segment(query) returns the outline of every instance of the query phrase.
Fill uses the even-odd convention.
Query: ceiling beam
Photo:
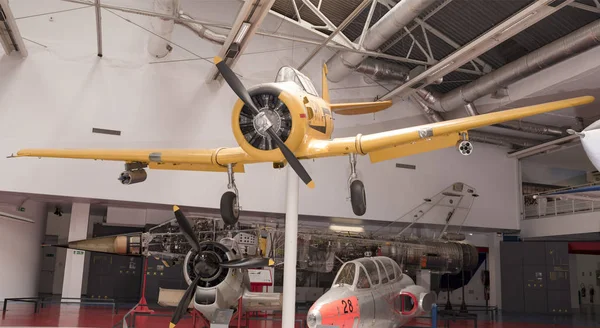
[[[13,14],[10,8],[7,0],[0,0],[0,43],[3,47],[6,54],[9,55],[14,52],[19,53],[22,57],[26,57],[28,53],[27,49],[21,36]]]
[[[397,96],[401,97],[410,95],[418,89],[421,89],[452,72],[508,39],[567,5],[573,2],[573,0],[569,0],[562,2],[556,6],[551,6],[552,0],[537,1],[527,7],[504,21],[482,35],[443,59],[436,64],[410,80],[380,97],[381,100],[387,100]]]
[[[339,33],[349,25],[367,6],[371,2],[375,3],[377,0],[363,0],[363,2],[357,7],[353,11],[328,37],[311,52],[303,62],[303,63],[298,66],[298,70],[302,70],[307,63],[325,46]]]

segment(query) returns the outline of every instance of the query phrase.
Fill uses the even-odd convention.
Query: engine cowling
[[[194,270],[194,266],[200,263],[200,269],[198,274],[202,275],[200,281],[196,287],[195,295],[193,299],[194,307],[204,315],[210,321],[216,309],[234,307],[244,291],[244,284],[243,275],[240,269],[235,269],[225,268],[218,265],[219,262],[231,261],[239,258],[239,251],[232,249],[221,243],[210,241],[200,243],[200,252],[191,251],[187,254],[183,264],[185,281],[189,284],[195,279],[197,274]]]
[[[271,83],[267,83],[251,87],[248,91],[255,104],[261,112],[265,112],[277,134],[284,142],[291,151],[295,151],[301,144],[306,134],[306,111],[301,97],[285,90],[281,86]],[[279,162],[283,161],[283,157],[276,144],[266,132],[259,132],[253,120],[252,112],[239,98],[233,108],[232,119],[232,128],[236,141],[244,151],[254,158],[259,158],[266,161]]]

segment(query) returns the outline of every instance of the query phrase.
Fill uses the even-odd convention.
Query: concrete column
[[[497,235],[496,233],[492,233],[490,236],[488,260],[489,261],[488,268],[490,275],[490,295],[489,306],[498,306],[498,308],[502,308],[501,295],[501,284],[500,257],[500,244],[502,237]]]
[[[85,252],[81,251],[68,249],[65,264],[62,293],[62,297],[77,298],[81,298],[84,267],[85,263]],[[71,213],[68,240],[69,242],[77,240],[86,239],[87,235],[90,209],[90,204],[82,203],[73,203]]]
[[[424,288],[429,291],[431,290],[431,271],[429,270],[421,270],[417,273],[416,278],[416,284]]]

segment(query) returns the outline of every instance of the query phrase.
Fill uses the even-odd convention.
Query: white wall
[[[593,232],[600,232],[600,213],[596,212],[585,212],[585,213],[544,217],[539,219],[529,219],[521,221],[521,229],[520,234],[522,238],[531,238],[553,236],[557,236],[577,234]]]
[[[148,33],[107,12],[103,14],[104,58],[97,58],[93,8],[56,14],[52,23],[44,16],[19,20],[19,28],[24,36],[49,47],[47,49],[28,42],[29,58],[23,59],[0,56],[0,153],[7,154],[29,147],[194,148],[237,146],[230,130],[230,113],[237,96],[225,85],[207,84],[205,78],[212,65],[208,60],[155,64],[145,50]],[[474,155],[464,157],[450,149],[370,165],[368,158],[359,158],[358,171],[366,186],[368,207],[365,219],[393,220],[410,208],[455,182],[461,181],[478,188],[479,195],[466,225],[497,228],[518,229],[517,162],[506,157],[506,149],[477,144]],[[117,162],[27,158],[11,159],[0,158],[0,175],[3,190],[81,197],[148,202],[212,208],[218,207],[221,195],[226,189],[227,176],[220,173],[151,171],[147,181],[139,185],[121,186],[116,179],[124,166]],[[314,190],[300,186],[300,214],[354,217],[347,198],[348,158],[331,158],[303,162],[317,184]],[[246,85],[273,80],[280,65],[299,64],[312,48],[303,44],[256,36],[233,70],[242,75]],[[284,212],[285,171],[272,169],[271,163],[246,166],[246,173],[237,175],[241,206],[247,211]],[[336,117],[336,136],[348,136],[425,123],[425,119],[412,103],[395,100],[396,104],[385,112],[358,117]],[[339,100],[371,99],[385,90],[376,85],[365,86],[361,76],[354,75],[341,83],[331,85],[333,98]],[[200,56],[211,59],[219,49],[177,25],[173,40]],[[323,50],[304,70],[319,90],[320,63],[333,53]],[[269,15],[263,27],[270,30],[301,36],[306,34]],[[30,0],[10,3],[18,18],[37,10]],[[92,127],[122,130],[121,137],[91,134]],[[191,13],[201,19],[219,20],[218,14],[207,9]],[[165,60],[195,58],[189,53],[176,48]],[[395,162],[418,165],[416,170],[396,169]],[[147,17],[129,16],[133,21],[149,26]],[[220,9],[240,4],[219,3]]]
[[[33,201],[24,202],[25,212],[16,211],[16,206],[0,206],[0,211],[32,219],[35,223],[20,222],[0,217],[0,262],[4,268],[0,272],[0,299],[16,297],[37,297],[39,276],[41,271],[41,261],[42,257],[41,246],[43,239],[46,221],[46,204]]]

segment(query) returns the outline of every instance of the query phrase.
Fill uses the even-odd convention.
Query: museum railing
[[[589,197],[592,195],[580,195],[574,194],[549,197],[543,195],[534,195],[530,194],[523,197],[523,219],[534,219],[551,216],[574,214],[590,212],[600,211],[600,198],[596,197]],[[595,184],[588,184],[579,186],[569,187],[544,192],[546,194],[562,191],[575,189],[590,186]]]

